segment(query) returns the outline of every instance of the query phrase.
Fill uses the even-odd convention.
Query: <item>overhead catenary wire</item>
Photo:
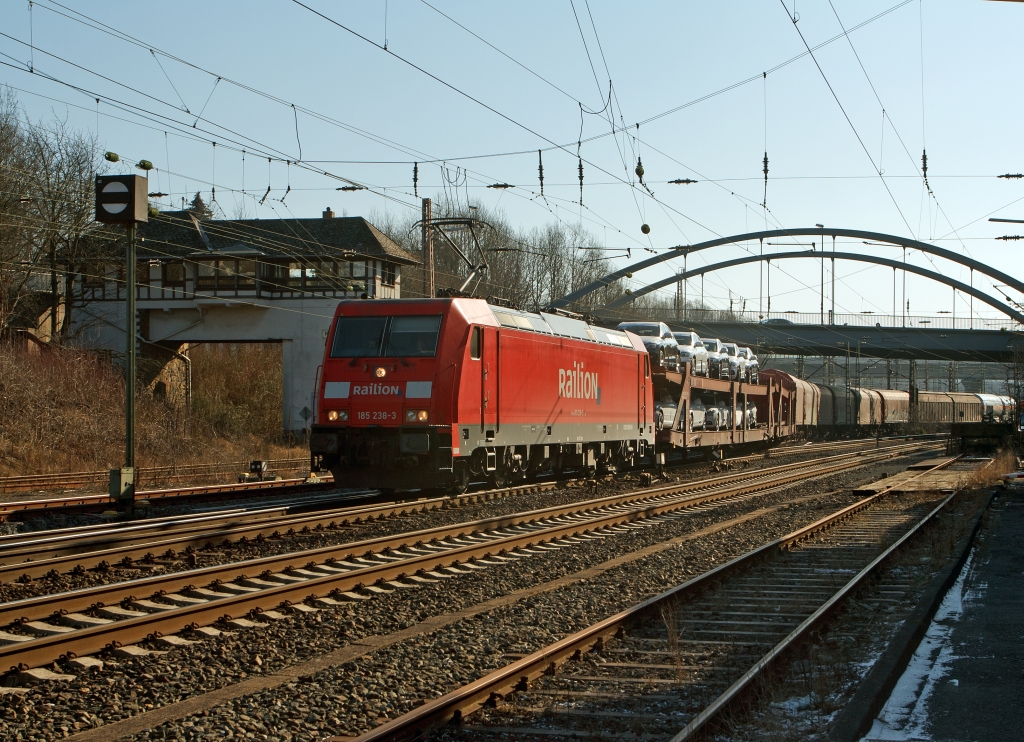
[[[292,2],[327,22],[392,56],[397,60],[421,73],[457,94],[493,113],[502,119],[566,153],[571,155],[571,150],[490,105],[430,72],[424,68],[390,50],[383,50],[380,45],[345,25],[298,0],[292,0]],[[685,213],[667,206],[681,216],[708,231],[717,234],[710,228]],[[585,160],[586,164],[612,177],[617,176],[589,160]],[[623,183],[635,189],[626,179]]]
[[[98,29],[96,30],[101,30],[106,33],[109,33],[130,42],[135,43],[141,46],[146,46],[146,48],[152,48],[147,46],[130,36],[122,33],[110,28],[110,27],[90,19],[86,16],[77,11],[68,8],[64,6],[59,3],[53,3],[56,5],[65,9],[79,17],[73,18],[73,20],[84,23],[89,26]],[[893,6],[894,7],[869,19],[863,23],[850,30],[855,30],[858,28],[862,27],[868,23],[872,22],[894,10],[902,5]],[[273,97],[266,94],[262,92],[247,86],[242,85],[233,82],[232,84],[238,84],[243,87],[251,91],[269,98],[273,99]],[[189,64],[189,65],[198,69],[203,69],[197,66],[175,57],[172,55],[167,55],[185,64]],[[801,54],[793,59],[783,63],[782,67],[783,66],[806,54]],[[597,38],[599,46],[600,48],[600,40],[599,35]],[[830,43],[835,40],[833,39],[823,43]],[[49,9],[53,12],[60,12],[51,8]],[[83,21],[82,18],[87,19],[92,22]],[[365,131],[360,135],[368,135]],[[284,103],[284,101],[279,101],[281,100],[277,98],[278,102]],[[345,125],[340,123],[336,123],[336,125]],[[612,133],[614,133],[614,125],[612,128]],[[820,44],[819,46],[814,48],[820,48]],[[603,55],[603,47],[601,50]],[[623,124],[623,128],[625,128],[625,124]],[[663,211],[665,206],[662,206]],[[64,16],[71,18],[71,16]],[[161,53],[167,54],[163,52]],[[213,74],[208,72],[209,74]]]
[[[899,131],[889,115],[853,43],[833,3],[829,0],[830,7],[868,83],[876,100],[881,108],[883,118],[882,139],[884,143],[884,123],[887,119],[909,160],[922,179],[926,190],[951,228],[953,224],[944,211],[928,181],[927,162],[924,122],[924,68],[923,45],[923,20],[921,28],[921,97],[922,119],[922,156],[920,169],[907,147]],[[881,154],[880,152],[879,173],[884,174],[881,163]],[[965,252],[970,256],[970,252],[966,245],[962,243]],[[954,227],[954,232],[959,236]]]
[[[214,77],[216,73],[160,49],[88,16],[80,11],[68,7],[54,0],[43,0],[42,8],[146,50],[152,49],[172,60]],[[639,122],[643,125],[693,106],[761,78],[761,73],[755,75],[662,112]],[[401,145],[307,108],[298,107],[305,113],[368,138],[387,143],[391,146],[401,149]],[[544,81],[575,102],[579,100],[528,68],[464,26],[422,0],[420,1],[483,42]],[[431,162],[466,160],[531,154],[533,149],[479,155],[436,157]],[[895,5],[851,27],[848,34],[857,31],[877,21],[908,4],[913,0],[902,0]],[[244,90],[282,105],[291,106],[290,102],[222,75],[223,80]],[[785,67],[808,55],[806,50],[768,69],[769,74]],[[584,143],[626,131],[630,127],[623,122],[621,127],[614,127],[612,131],[589,137]],[[812,51],[816,51],[842,38],[845,34],[838,34],[812,47]],[[352,161],[308,160],[312,163],[345,164]],[[72,16],[49,7],[45,3],[64,9]],[[411,163],[413,160],[404,160],[397,163]],[[420,163],[428,162],[421,158]]]
[[[84,90],[77,86],[69,84],[52,77],[53,76],[48,76],[48,79],[51,79],[58,83],[63,84],[73,89],[78,90]],[[133,106],[130,104],[123,104],[126,108],[131,109],[135,109],[132,113],[136,113],[139,111],[143,111],[146,109],[141,109],[137,106]],[[330,177],[334,177],[350,183],[355,182],[348,179],[344,178],[325,172],[321,173]],[[160,117],[165,124],[170,121],[166,117],[159,114],[152,114]],[[279,159],[283,162],[287,162],[286,158],[278,156],[279,157],[275,158],[271,154],[270,159]],[[410,204],[404,203],[399,200],[398,202],[408,207],[413,208]],[[303,166],[306,168],[314,172],[321,172],[317,170],[312,168]],[[382,194],[376,191],[377,195],[382,195],[386,198],[388,198],[387,194]],[[248,138],[251,143],[256,141]],[[120,104],[120,101],[116,101],[116,103]],[[269,192],[264,196],[269,195]],[[616,230],[619,231],[621,234],[621,230]],[[12,66],[11,64],[6,66]],[[172,123],[178,123],[176,122],[171,122]]]
[[[861,147],[880,179],[910,234],[914,233],[887,183],[886,183],[859,133],[846,111],[832,86],[811,49],[796,21],[790,16],[784,2],[780,0],[784,10],[792,23],[808,53],[822,77],[832,96],[839,107]]]

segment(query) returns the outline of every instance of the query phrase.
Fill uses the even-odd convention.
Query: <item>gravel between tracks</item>
[[[571,485],[552,490],[530,493],[521,493],[489,502],[463,505],[404,516],[351,525],[335,530],[327,530],[259,542],[235,543],[227,547],[216,545],[198,550],[196,567],[205,567],[397,534],[403,532],[443,526],[553,506],[564,505],[591,498],[625,493],[639,488],[639,477],[633,473],[610,481],[600,481],[597,490],[587,490]],[[0,583],[0,602],[8,602],[100,585],[120,582],[160,573],[187,571],[191,568],[185,560],[180,558],[152,569],[114,567],[102,570],[92,569],[79,574],[70,573],[56,574],[25,582]],[[756,470],[790,462],[773,458],[728,462],[718,467],[724,471]],[[715,474],[711,467],[702,465],[669,473],[679,481],[690,481]],[[184,506],[177,506],[160,515],[181,515],[192,511]],[[254,506],[272,506],[273,500],[255,501]],[[417,502],[410,501],[409,508],[417,507]]]
[[[612,569],[593,580],[571,584],[415,638],[305,679],[230,702],[207,712],[139,734],[136,739],[222,739],[242,736],[279,739],[313,739],[329,734],[356,734],[505,663],[508,652],[529,652],[694,575],[856,499],[847,490],[779,510],[765,516]],[[427,617],[459,610],[527,586],[541,584],[757,508],[782,503],[795,497],[853,486],[905,466],[908,460],[896,460],[790,487],[787,491],[694,513],[689,517],[622,536],[537,556],[419,589],[399,592],[359,604],[288,619],[158,656],[113,662],[68,684],[40,686],[8,699],[0,724],[0,737],[22,740],[53,739],[124,718],[318,656],[367,636],[387,634],[411,626]],[[448,513],[464,519],[465,509]]]

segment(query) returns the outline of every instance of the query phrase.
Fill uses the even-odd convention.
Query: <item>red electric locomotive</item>
[[[525,312],[493,305],[479,299],[458,298],[344,301],[337,308],[317,386],[316,414],[310,440],[313,471],[330,470],[340,486],[383,489],[465,489],[471,480],[489,479],[495,486],[544,471],[571,468],[613,468],[633,463],[653,446],[653,396],[649,358],[640,339],[627,333],[595,327],[572,315]]]

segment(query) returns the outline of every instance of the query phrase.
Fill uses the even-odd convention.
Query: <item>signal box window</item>
[[[162,281],[165,286],[173,285],[177,286],[184,285],[185,277],[184,264],[179,262],[172,263],[164,263],[162,267]]]
[[[384,262],[382,264],[381,281],[383,285],[392,286],[395,284],[396,276],[395,264]]]
[[[480,360],[482,347],[482,327],[474,327],[471,334],[470,343],[470,357],[474,360]]]

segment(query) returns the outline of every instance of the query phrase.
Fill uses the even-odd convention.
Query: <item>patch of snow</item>
[[[772,703],[771,706],[778,709],[793,712],[803,711],[811,706],[813,701],[811,696],[807,695],[799,698],[792,698],[784,701]]]
[[[973,549],[953,586],[947,593],[925,635],[882,710],[874,721],[872,728],[862,741],[892,741],[907,742],[932,740],[926,728],[928,702],[937,684],[948,677],[952,662],[957,658],[949,641],[954,626],[963,614],[964,604],[978,599],[987,585],[979,585],[967,591],[963,587],[973,567],[975,553]],[[954,685],[958,685],[957,679],[949,679]]]

